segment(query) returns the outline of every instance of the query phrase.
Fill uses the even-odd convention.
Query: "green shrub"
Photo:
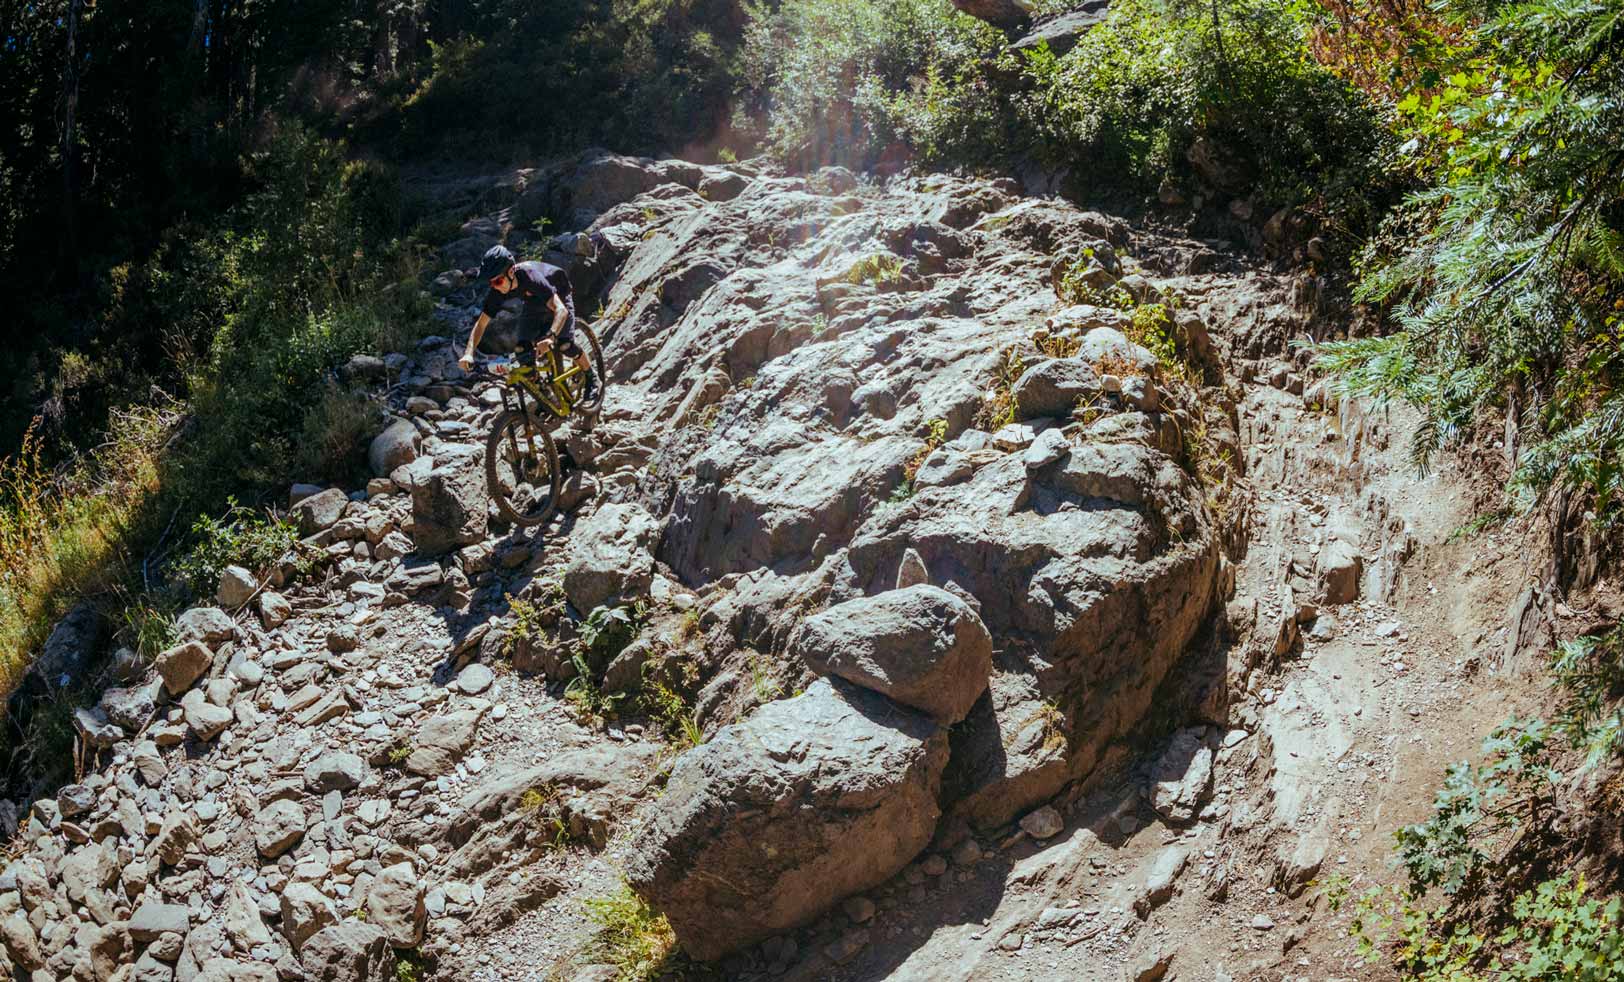
[[[1623,158],[1616,135],[1624,129],[1624,80],[1617,41],[1624,12],[1615,2],[1583,3],[1549,0],[1504,4],[1449,0],[1436,6],[1460,36],[1417,63],[1403,77],[1411,88],[1398,104],[1408,162],[1428,180],[1393,217],[1365,257],[1359,297],[1388,311],[1397,329],[1383,336],[1325,344],[1321,361],[1347,393],[1408,402],[1423,414],[1412,451],[1418,466],[1472,432],[1480,422],[1497,426],[1498,409],[1519,415],[1523,448],[1512,484],[1525,506],[1556,487],[1593,499],[1596,520],[1607,526],[1624,514],[1624,354],[1617,341],[1624,306]]]
[[[1564,697],[1553,721],[1553,728],[1568,740],[1570,746],[1585,753],[1588,767],[1618,755],[1624,748],[1624,627],[1600,635],[1581,637],[1560,642],[1551,657],[1549,666],[1554,686]]]
[[[290,554],[297,555],[299,540],[297,529],[290,524],[274,520],[238,504],[235,499],[229,499],[225,514],[218,518],[205,514],[198,517],[191,529],[191,546],[172,563],[171,571],[194,596],[211,597],[217,588],[220,574],[229,565],[239,565],[257,574]]]
[[[1044,50],[1029,55],[1025,68],[1034,89],[1025,102],[1028,120],[1056,162],[1087,160],[1090,183],[1152,189],[1165,178],[1188,175],[1190,151],[1200,142],[1209,181],[1215,176],[1233,194],[1257,188],[1268,201],[1283,203],[1323,199],[1340,224],[1358,226],[1372,217],[1368,203],[1384,146],[1384,129],[1365,97],[1309,58],[1307,6],[1270,0],[1215,0],[1200,5],[1171,0],[1117,0],[1105,19],[1061,59]]]
[[[699,745],[704,742],[703,730],[693,709],[680,693],[659,680],[644,677],[639,700],[651,719],[657,723],[666,737],[679,752]]]
[[[124,597],[119,607],[119,626],[117,632],[119,640],[150,660],[176,642],[175,606],[161,594],[153,592]]]
[[[863,166],[876,160],[887,147],[899,141],[929,160],[981,160],[1000,157],[1008,139],[1007,98],[991,72],[1006,40],[998,29],[958,11],[946,0],[787,0],[779,4],[751,3],[739,69],[745,110],[735,126],[749,130],[758,117],[768,149],[801,168],[833,163]]]
[[[1356,898],[1349,898],[1344,881],[1331,884],[1327,894],[1333,913],[1351,902],[1353,916],[1348,930],[1368,962],[1389,959],[1415,982],[1621,982],[1624,978],[1624,923],[1619,896],[1604,900],[1590,899],[1585,879],[1567,874],[1543,882],[1513,899],[1504,929],[1488,935],[1450,917],[1447,912],[1420,907],[1411,896],[1375,887]]]
[[[309,407],[303,420],[301,437],[298,442],[301,474],[306,480],[326,480],[339,481],[358,478],[364,474],[364,455],[361,451],[367,440],[379,431],[384,414],[377,399],[364,391],[344,389],[330,382],[322,387],[320,394]]]
[[[430,44],[433,68],[400,103],[371,122],[368,132],[392,143],[402,157],[442,151],[464,153],[474,144],[487,156],[555,153],[597,144],[634,152],[677,148],[705,138],[721,122],[734,79],[731,73],[737,6],[726,0],[553,0],[547,3],[500,0],[478,5],[465,23],[466,35]],[[514,114],[514,102],[541,93],[567,113]]]
[[[1484,762],[1476,766],[1462,763],[1449,766],[1443,787],[1436,793],[1433,816],[1424,822],[1402,827],[1395,832],[1398,858],[1408,873],[1412,891],[1419,896],[1435,886],[1450,896],[1481,885],[1484,875],[1491,871],[1507,837],[1543,820],[1560,776],[1547,752],[1546,726],[1538,720],[1507,724],[1495,730],[1483,743]]]
[[[877,253],[858,260],[847,272],[844,278],[846,282],[856,285],[881,285],[893,282],[900,278],[903,266],[902,260],[897,256],[881,253]]]
[[[766,659],[758,655],[752,655],[749,662],[751,671],[752,691],[758,703],[764,704],[774,701],[783,694],[783,687],[778,679],[771,663]]]
[[[1564,735],[1573,749],[1586,751],[1585,768],[1617,756],[1624,685],[1620,631],[1564,642],[1551,657],[1551,682],[1556,705],[1553,726],[1537,720],[1505,724],[1484,741],[1482,763],[1451,765],[1428,820],[1396,831],[1397,858],[1408,874],[1408,889],[1374,888],[1358,898],[1350,931],[1368,958],[1389,957],[1412,977],[1437,982],[1524,980],[1624,980],[1624,935],[1620,931],[1620,899],[1587,900],[1585,883],[1563,875],[1507,901],[1496,892],[1506,876],[1526,867],[1528,844],[1551,832],[1557,788],[1566,783],[1550,734]],[[1425,908],[1418,902],[1435,887],[1447,897],[1441,907]],[[1345,883],[1337,882],[1330,891],[1333,911],[1348,900]],[[1505,926],[1493,935],[1473,928],[1484,920]],[[1390,953],[1382,949],[1397,931],[1396,946]]]
[[[592,664],[600,669],[614,660],[640,633],[646,614],[641,604],[612,607],[600,606],[591,611],[578,627],[578,644],[580,652]]]
[[[665,916],[657,912],[624,884],[615,893],[585,900],[587,917],[599,927],[585,954],[615,967],[619,972],[618,978],[632,982],[646,982],[678,968],[682,958],[674,932]]]

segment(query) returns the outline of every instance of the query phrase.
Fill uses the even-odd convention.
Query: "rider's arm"
[[[549,304],[554,314],[553,322],[550,334],[555,337],[558,335],[567,319],[568,313],[566,306],[562,303],[556,293],[549,298]]]
[[[489,315],[481,313],[475,323],[464,354],[460,361],[472,362],[476,350],[485,330],[491,319]]]

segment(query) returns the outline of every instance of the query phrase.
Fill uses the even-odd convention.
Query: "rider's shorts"
[[[542,338],[548,336],[552,319],[550,314],[545,316],[521,316],[518,327],[519,359],[522,364],[534,365],[534,345]],[[571,358],[578,357],[582,351],[575,343],[573,335],[576,319],[572,304],[566,304],[568,315],[554,344],[561,355]]]

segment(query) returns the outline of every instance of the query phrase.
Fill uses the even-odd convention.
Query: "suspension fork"
[[[514,433],[515,428],[508,428],[508,436],[513,463],[515,483],[529,479],[526,457],[520,454]],[[509,388],[515,394],[528,445],[533,452],[534,446],[534,435],[531,431],[530,416],[525,403],[523,386],[513,386]]]

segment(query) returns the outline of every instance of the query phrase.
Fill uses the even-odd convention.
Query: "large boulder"
[[[373,879],[366,898],[369,920],[384,932],[390,944],[397,948],[413,948],[422,942],[426,923],[425,888],[423,880],[408,861],[385,868]]]
[[[201,741],[206,742],[214,739],[232,722],[233,714],[230,709],[207,701],[205,694],[201,689],[192,689],[183,696],[181,702],[185,722],[193,734]]]
[[[397,468],[410,463],[418,457],[422,440],[418,430],[409,420],[397,420],[387,427],[372,440],[368,452],[369,465],[374,476],[386,477]]]
[[[100,749],[110,748],[125,736],[121,729],[110,722],[104,710],[98,706],[89,708],[79,708],[74,711],[73,722],[76,731],[82,741],[88,746]]]
[[[553,792],[550,805],[570,828],[572,836],[600,849],[614,819],[626,813],[630,802],[647,786],[658,765],[656,743],[639,742],[572,750],[548,755],[540,762],[530,766],[500,765],[481,775],[480,783],[462,797],[448,830],[448,840],[458,848],[449,861],[452,872],[469,876],[491,868],[519,850],[534,831],[535,816],[521,806],[528,792],[545,787]]]
[[[329,528],[336,523],[343,514],[349,503],[347,495],[339,488],[329,488],[303,499],[291,508],[291,515],[301,535],[308,536]]]
[[[947,755],[946,731],[926,717],[840,679],[823,679],[796,698],[770,703],[742,722],[723,728],[707,743],[678,758],[655,816],[636,841],[627,882],[668,917],[683,948],[696,959],[709,960],[810,921],[841,899],[889,879],[928,845],[939,817],[936,794]]]
[[[1081,37],[1104,20],[1108,11],[1108,0],[1084,0],[1081,4],[1068,11],[1033,25],[1032,30],[1011,46],[1018,50],[1034,50],[1044,45],[1057,57],[1064,55],[1076,46]]]
[[[306,765],[303,774],[306,788],[312,795],[323,795],[334,790],[346,792],[358,787],[366,776],[366,764],[359,755],[346,751],[334,751],[321,754]]]
[[[1039,363],[1024,373],[1014,385],[1012,392],[1021,419],[1044,417],[1068,417],[1080,401],[1093,398],[1100,390],[1100,376],[1092,364],[1076,358],[1058,358]]]
[[[598,606],[611,606],[632,601],[646,595],[652,583],[654,568],[653,549],[658,536],[658,524],[641,505],[616,503],[602,506],[579,526],[571,537],[570,556],[563,583],[566,595],[579,612],[586,614]]]
[[[54,625],[41,653],[30,670],[30,675],[41,683],[46,690],[53,690],[67,685],[78,678],[94,657],[106,633],[107,622],[100,612],[88,603],[78,603],[59,621]]]
[[[420,726],[412,741],[412,750],[405,760],[405,768],[412,773],[428,777],[438,777],[452,770],[473,745],[483,710],[470,708],[432,717]]]
[[[1178,732],[1153,767],[1151,775],[1151,797],[1154,808],[1169,823],[1182,825],[1193,821],[1212,791],[1214,748],[1205,728],[1190,728]]]
[[[954,6],[965,13],[1001,28],[1010,29],[1022,27],[1029,21],[1034,4],[1028,0],[965,0],[952,0]]]
[[[992,662],[992,638],[978,615],[965,601],[938,587],[922,584],[840,603],[806,619],[791,646],[814,672],[833,674],[933,716],[944,727],[961,721],[986,690]]]
[[[252,571],[237,565],[231,565],[222,570],[215,600],[224,608],[237,609],[247,603],[253,596],[259,585]]]
[[[1362,565],[1362,558],[1357,548],[1344,539],[1333,536],[1320,553],[1318,559],[1318,569],[1321,595],[1326,606],[1334,606],[1352,602],[1358,598]]]
[[[325,928],[338,922],[339,918],[334,903],[313,885],[301,882],[294,882],[287,885],[280,897],[281,930],[296,954],[310,938]]]
[[[952,732],[953,759],[944,778],[944,802],[978,828],[1000,826],[1091,772],[1111,742],[1126,734],[1150,708],[1153,693],[1183,654],[1211,606],[1217,575],[1218,545],[1201,503],[1200,490],[1171,457],[1143,445],[1084,443],[1038,469],[1029,468],[1024,451],[987,463],[961,484],[917,489],[907,507],[881,511],[854,541],[847,556],[850,571],[829,597],[831,603],[884,590],[895,581],[906,553],[912,549],[937,584],[963,589],[980,602],[980,617],[999,644],[989,693]]]
[[[138,733],[150,722],[156,710],[160,682],[155,680],[147,684],[128,688],[110,688],[104,692],[99,705],[110,721],[130,733]]]
[[[176,637],[180,643],[196,641],[212,646],[237,637],[238,630],[230,615],[216,607],[195,607],[184,612],[176,619],[175,626]]]
[[[255,843],[259,853],[267,860],[273,860],[292,847],[304,836],[307,828],[307,818],[303,807],[298,800],[280,799],[260,810],[254,822]]]
[[[705,171],[699,166],[681,161],[633,157],[596,148],[587,150],[555,172],[533,181],[513,207],[513,221],[526,226],[543,216],[550,216],[559,221],[566,232],[584,228],[603,212],[663,185],[678,184],[690,189],[698,187],[705,177]]]
[[[607,500],[633,500],[632,473],[643,466],[658,486],[647,500],[663,523],[655,556],[680,583],[707,593],[707,624],[758,650],[782,650],[808,611],[926,581],[974,603],[996,644],[990,691],[952,731],[942,804],[981,829],[1001,826],[1095,771],[1112,745],[1137,726],[1212,607],[1220,549],[1202,489],[1176,461],[1176,427],[1160,412],[1113,413],[1067,443],[1024,424],[1001,429],[986,415],[999,384],[997,352],[1029,350],[1034,329],[1063,306],[1053,289],[1055,258],[1092,252],[1104,279],[1122,275],[1114,247],[1130,244],[1127,224],[1055,199],[1019,200],[1015,183],[948,176],[860,188],[863,225],[875,245],[854,254],[849,199],[818,193],[806,177],[753,172],[739,196],[723,202],[659,187],[601,213],[593,229],[607,240],[605,309],[617,314],[603,350],[622,412],[651,422],[635,454],[626,444],[605,453]],[[1047,329],[1084,344],[1080,364],[1124,378],[1155,371],[1151,354],[1128,340],[1124,312],[1080,305]],[[875,281],[856,263],[882,249],[901,261],[900,275]],[[762,242],[796,243],[793,254],[761,249]],[[725,681],[711,692],[719,706],[733,697]]]
[[[300,953],[300,964],[311,982],[390,982],[394,979],[396,959],[385,933],[375,925],[355,920],[346,920],[338,924],[322,929],[305,942]]]
[[[184,642],[160,653],[155,660],[155,666],[167,693],[172,696],[179,695],[191,687],[211,667],[213,654],[203,642],[193,640]]]
[[[1157,359],[1148,349],[1128,339],[1121,331],[1111,327],[1096,327],[1085,334],[1075,358],[1096,365],[1113,374],[1153,374],[1157,369]]]
[[[489,498],[483,467],[483,450],[475,445],[450,444],[442,447],[435,453],[432,469],[411,487],[412,525],[410,531],[418,551],[425,554],[435,554],[483,540],[486,536]]]

